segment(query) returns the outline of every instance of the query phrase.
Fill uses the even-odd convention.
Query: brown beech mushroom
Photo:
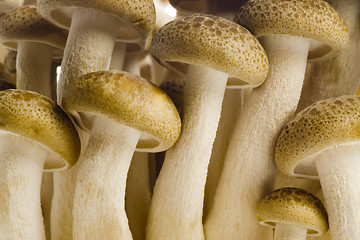
[[[0,92],[0,136],[1,140],[0,183],[0,222],[2,239],[34,239],[45,240],[44,225],[40,205],[40,186],[43,171],[58,171],[70,168],[76,163],[80,153],[80,141],[76,130],[67,114],[57,105],[49,99],[36,93],[22,90],[5,90]]]
[[[320,101],[306,108],[297,114],[285,127],[278,138],[275,150],[275,160],[278,167],[283,173],[294,177],[319,178],[324,197],[325,204],[329,217],[330,232],[332,239],[357,239],[360,234],[360,219],[358,215],[360,207],[360,195],[359,180],[360,172],[359,147],[358,145],[360,137],[358,130],[360,126],[360,96],[345,96]]]
[[[182,134],[177,142],[166,154],[165,161],[155,186],[149,214],[147,230],[147,238],[151,240],[160,239],[203,239],[202,213],[204,197],[204,189],[210,155],[218,124],[225,90],[229,77],[233,77],[231,84],[241,87],[259,86],[266,77],[268,70],[268,63],[265,52],[255,37],[248,31],[236,23],[216,16],[203,14],[196,14],[176,19],[165,25],[154,35],[150,48],[151,54],[165,65],[188,63],[187,79],[184,90],[184,99],[182,117]]]
[[[306,236],[320,236],[326,233],[328,229],[328,220],[326,211],[323,205],[319,199],[310,193],[298,188],[282,188],[271,192],[266,196],[257,204],[256,213],[256,217],[259,223],[267,227],[275,228],[274,240],[306,240]]]
[[[132,239],[124,207],[125,188],[128,169],[133,154],[135,150],[151,152],[164,151],[173,145],[180,133],[180,118],[176,109],[168,96],[157,87],[139,76],[125,72],[111,71],[100,71],[86,74],[73,81],[64,92],[63,107],[79,121],[79,112],[86,116],[89,121],[83,122],[86,129],[90,131],[90,138],[86,149],[79,163],[74,201],[73,216],[74,220],[73,235],[74,239]]]

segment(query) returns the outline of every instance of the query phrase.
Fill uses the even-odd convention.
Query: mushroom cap
[[[228,81],[228,85],[243,87],[255,87],[260,85],[266,78],[269,68],[268,60],[265,51],[257,40],[248,30],[233,22],[213,15],[205,14],[195,14],[187,16],[180,17],[168,23],[159,29],[153,37],[150,48],[150,53],[164,66],[183,63],[210,67],[229,74],[232,79]]]
[[[319,236],[324,234],[328,229],[328,219],[326,211],[323,205],[319,199],[310,193],[298,188],[282,188],[274,191],[269,194],[258,203],[256,210],[256,218],[260,224],[270,227],[275,228],[277,222],[278,223],[297,225],[308,229],[307,234],[310,236]]]
[[[171,147],[180,135],[181,124],[179,115],[174,105],[168,96],[158,87],[139,76],[125,72],[113,71],[100,71],[89,73],[79,77],[64,91],[63,106],[79,123],[86,130],[91,129],[91,119],[95,116],[110,119],[143,132],[136,148],[140,151],[154,152],[163,151]]]
[[[324,0],[250,0],[242,6],[235,16],[234,21],[242,25],[251,31],[257,37],[274,34],[282,34],[302,37],[314,40],[311,45],[308,57],[309,60],[318,61],[328,59],[335,55],[346,46],[349,37],[347,25],[338,12]]]
[[[32,6],[22,6],[14,9],[0,16],[0,41],[4,46],[13,50],[17,50],[18,42],[38,42],[42,43],[47,44],[58,50],[54,51],[54,55],[58,56],[62,56],[62,52],[65,47],[67,36],[68,35],[66,31],[54,25],[43,18],[38,11],[36,7]]]
[[[147,37],[151,32],[155,25],[156,16],[154,4],[152,0],[125,0],[121,1],[117,0],[38,0],[38,6],[39,10],[44,17],[56,25],[67,29],[70,27],[73,10],[77,8],[87,8],[96,9],[111,15],[119,19],[123,23],[118,32],[118,39],[130,42],[141,40]]]
[[[347,95],[335,98],[332,98],[317,102],[301,111],[284,127],[277,140],[274,156],[277,167],[285,174],[290,176],[314,178],[318,178],[314,160],[316,159],[316,156],[322,152],[338,146],[352,144],[358,144],[360,137],[360,96]]]
[[[10,90],[0,91],[0,123],[1,134],[13,134],[24,137],[40,144],[49,151],[44,166],[45,171],[66,169],[71,167],[76,163],[80,153],[80,140],[77,132],[68,115],[53,101],[41,95],[34,92],[23,90]]]

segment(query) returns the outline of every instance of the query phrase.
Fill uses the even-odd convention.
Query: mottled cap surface
[[[318,178],[314,160],[315,156],[321,152],[327,149],[338,146],[359,142],[360,136],[360,96],[355,96],[349,95],[320,101],[304,109],[296,115],[293,119],[289,121],[280,134],[276,144],[274,156],[277,166],[284,174],[292,176]]]
[[[164,65],[175,63],[183,63],[209,67],[227,73],[236,79],[230,81],[232,85],[237,85],[240,87],[254,87],[260,85],[265,79],[268,73],[269,65],[266,54],[264,50],[258,41],[248,30],[233,22],[213,15],[199,14],[194,14],[187,16],[178,18],[161,27],[155,34],[151,42],[150,51],[152,55]]]
[[[39,94],[33,92],[22,90],[5,90],[0,92],[0,130],[23,136],[34,141],[39,143],[49,150],[44,166],[45,170],[56,170],[69,168],[76,163],[80,153],[80,140],[76,130],[67,114],[56,104],[51,100]]]
[[[146,38],[151,32],[155,25],[156,18],[155,7],[152,0],[125,0],[121,1],[117,0],[39,0],[37,2],[39,10],[44,17],[53,23],[64,28],[69,28],[70,26],[73,10],[77,8],[85,8],[94,9],[111,15],[123,21],[123,26],[119,28],[118,37],[119,39],[130,40],[134,36],[128,36],[131,28],[136,28],[133,30],[137,31],[140,38]]]
[[[282,34],[302,37],[312,39],[321,44],[317,46],[310,47],[309,60],[324,60],[333,56],[346,46],[348,39],[348,29],[346,23],[335,9],[323,0],[250,0],[242,6],[235,16],[234,21],[249,29],[252,33],[258,37],[274,34]]]
[[[101,71],[87,74],[76,79],[71,85],[67,85],[64,91],[63,106],[66,110],[82,123],[86,129],[91,129],[91,123],[84,119],[79,120],[78,113],[83,115],[107,118],[138,130],[147,136],[146,138],[140,138],[137,148],[138,150],[152,152],[163,151],[171,147],[179,137],[181,126],[179,115],[174,105],[170,99],[162,90],[146,80],[136,75],[125,72],[111,71]]]
[[[298,188],[281,188],[270,193],[257,205],[256,212],[256,217],[259,223],[274,228],[277,223],[290,224],[297,225],[308,229],[307,234],[310,236],[319,236],[324,234],[328,229],[328,219],[326,211],[323,205],[319,199],[310,193]]]
[[[67,37],[67,32],[61,28],[57,27],[43,18],[38,11],[36,7],[30,6],[25,6],[16,8],[0,16],[0,41],[7,47],[13,49],[17,49],[18,42],[38,42],[47,44],[61,50],[65,48]]]

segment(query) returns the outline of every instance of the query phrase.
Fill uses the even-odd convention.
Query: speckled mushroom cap
[[[358,144],[360,137],[360,96],[355,96],[349,95],[320,101],[304,109],[296,115],[293,119],[289,121],[280,134],[276,144],[274,156],[277,166],[283,173],[287,175],[299,177],[318,178],[314,160],[318,154],[329,149],[342,145],[353,144]]]
[[[152,0],[121,0],[123,1],[115,0],[38,0],[38,6],[39,10],[44,17],[53,23],[61,27],[68,29],[70,26],[73,10],[78,7],[95,9],[109,14],[116,17],[121,21],[123,21],[123,25],[119,28],[118,39],[130,42],[134,42],[146,38],[151,32],[155,25],[156,16],[154,4]]]
[[[234,78],[227,84],[242,87],[255,87],[261,84],[265,79],[268,73],[269,65],[266,54],[264,50],[258,41],[248,30],[233,22],[213,15],[203,14],[194,14],[187,16],[178,18],[168,23],[159,29],[155,34],[152,40],[150,48],[151,53],[161,64],[166,65],[174,63],[182,63],[205,66],[227,73]]]
[[[348,40],[348,29],[346,23],[335,9],[323,0],[250,0],[242,6],[235,16],[234,21],[249,29],[255,36],[260,37],[265,35],[278,34],[283,34],[297,36],[315,40],[310,47],[308,58],[310,60],[324,60],[331,57],[344,48]]]
[[[57,49],[54,53],[54,56],[61,56],[66,43],[67,37],[67,32],[61,28],[57,27],[46,20],[41,16],[36,7],[32,6],[22,6],[24,7],[19,7],[12,10],[7,13],[0,16],[0,41],[4,46],[13,50],[17,50],[18,42],[38,42],[47,44]]]
[[[260,224],[275,228],[276,223],[291,224],[300,226],[308,229],[307,234],[310,236],[319,236],[324,234],[328,229],[328,219],[326,211],[323,205],[319,199],[310,193],[298,188],[281,188],[270,193],[257,205],[256,212],[256,218]]]
[[[76,79],[64,92],[63,107],[86,129],[91,129],[91,118],[95,116],[111,119],[117,122],[138,130],[142,132],[142,136],[139,141],[137,147],[138,151],[156,152],[163,151],[171,147],[179,137],[181,126],[179,115],[174,105],[170,99],[161,89],[139,76],[125,72],[111,71],[99,71],[92,73],[86,74]]]
[[[56,104],[51,100],[37,93],[23,90],[11,90],[0,91],[0,135],[13,134],[25,137],[40,144],[49,150],[44,167],[45,171],[60,170],[70,168],[76,163],[80,153],[80,140],[77,132],[68,115]]]

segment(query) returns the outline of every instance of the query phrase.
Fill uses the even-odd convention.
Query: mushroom
[[[38,12],[36,7],[32,6],[24,6],[13,9],[0,17],[0,40],[5,47],[13,50],[17,50],[16,69],[16,84],[18,89],[23,89],[37,92],[51,98],[51,88],[50,77],[52,57],[61,57],[66,43],[67,33],[44,19]]]
[[[58,171],[68,169],[76,163],[80,152],[80,142],[78,134],[67,114],[51,100],[43,96],[33,92],[22,90],[5,90],[0,92],[0,134],[1,138],[0,185],[0,217],[1,235],[3,239],[45,239],[44,225],[40,205],[40,192],[41,180],[43,171]]]
[[[135,150],[151,152],[164,151],[173,145],[180,133],[180,118],[175,107],[168,96],[157,87],[139,76],[125,72],[111,71],[100,71],[86,74],[73,81],[64,92],[63,107],[79,122],[79,112],[86,116],[89,121],[83,122],[83,126],[90,131],[89,143],[79,162],[74,199],[73,217],[74,221],[73,235],[75,239],[132,239],[124,207],[124,202],[126,179],[131,158]]]
[[[267,195],[257,204],[256,213],[256,217],[259,223],[267,227],[275,228],[274,240],[306,240],[306,236],[320,236],[326,233],[328,229],[328,220],[326,211],[320,200],[315,196],[308,192],[298,188],[282,188],[273,191]]]
[[[150,53],[164,65],[179,64],[184,63],[188,64],[187,78],[184,90],[184,99],[182,117],[182,133],[176,144],[167,151],[163,166],[155,186],[148,219],[147,234],[147,239],[203,239],[202,213],[207,169],[220,115],[222,102],[229,76],[235,76],[231,83],[240,87],[258,86],[265,79],[268,69],[268,63],[265,52],[255,37],[245,29],[233,22],[216,16],[203,14],[194,14],[184,17],[180,17],[163,26],[154,36],[150,48]]]
[[[360,219],[357,212],[360,208],[360,189],[358,185],[360,173],[359,148],[358,144],[360,136],[358,130],[360,126],[359,118],[360,106],[360,96],[345,95],[340,97],[320,101],[306,108],[297,114],[285,127],[278,138],[275,150],[275,160],[278,167],[284,174],[295,177],[319,178],[324,197],[325,204],[329,217],[330,232],[332,239],[357,239],[360,234]]]

